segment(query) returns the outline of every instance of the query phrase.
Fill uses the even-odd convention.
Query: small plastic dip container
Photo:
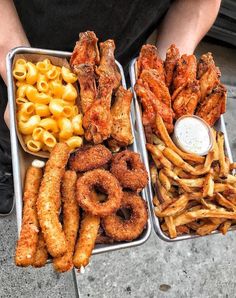
[[[208,152],[212,149],[213,145],[213,137],[212,132],[210,127],[204,120],[197,116],[193,115],[188,115],[180,117],[175,124],[173,136],[173,140],[178,147],[182,150],[188,153],[194,153],[201,156],[207,155]]]

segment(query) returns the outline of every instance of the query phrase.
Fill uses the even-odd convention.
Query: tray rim
[[[150,173],[149,161],[148,154],[146,147],[146,139],[142,122],[140,109],[141,109],[134,87],[136,82],[135,68],[135,64],[137,60],[137,56],[136,58],[132,59],[129,65],[129,75],[131,83],[131,87],[133,94],[135,109],[135,113],[138,124],[138,128],[142,142],[141,141],[142,146],[142,150],[141,154],[143,155],[143,159],[146,167],[148,171],[149,179],[147,190],[147,195],[150,207],[151,216],[152,220],[152,225],[155,232],[158,237],[163,240],[167,242],[174,242],[193,239],[203,237],[210,236],[216,234],[221,234],[217,229],[208,235],[203,236],[190,234],[188,235],[180,235],[173,239],[164,234],[161,228],[159,218],[155,214],[154,210],[153,197],[154,196],[153,192],[153,188],[151,184]],[[228,136],[224,119],[223,115],[221,115],[218,124],[225,137],[225,148],[230,162],[234,162],[233,161],[232,153],[230,148]],[[229,229],[229,231],[236,230],[236,225]]]
[[[14,194],[15,205],[16,209],[16,213],[18,236],[19,237],[21,227],[22,219],[22,211],[23,207],[22,200],[22,193],[20,168],[19,149],[20,145],[17,137],[16,130],[15,105],[14,84],[14,80],[12,74],[12,65],[15,54],[31,53],[29,54],[50,55],[68,59],[72,53],[65,51],[51,50],[39,48],[23,47],[17,47],[10,50],[6,57],[7,77],[8,97],[10,117],[10,138],[11,142],[12,162],[13,172]],[[94,249],[92,255],[113,251],[131,247],[139,246],[143,244],[147,241],[151,234],[151,221],[150,208],[148,212],[149,217],[147,223],[146,228],[143,233],[140,237],[140,239],[134,240],[130,242],[119,243],[111,244],[107,244],[103,246],[98,245]],[[121,74],[123,87],[126,88],[126,83],[123,69],[120,63],[116,60],[116,65],[117,65]],[[133,119],[135,117],[132,113],[134,113],[133,102],[131,108],[132,130],[134,134],[134,130]],[[142,197],[148,202],[146,190],[142,190]],[[139,152],[139,151],[135,137],[134,138],[134,151]]]

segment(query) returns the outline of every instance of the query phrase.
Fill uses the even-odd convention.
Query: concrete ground
[[[153,232],[150,238],[143,246],[135,248],[94,256],[84,274],[77,275],[77,280],[81,297],[99,298],[134,297],[166,297],[170,298],[181,297],[226,297],[235,297],[236,285],[234,278],[236,274],[236,241],[235,232],[230,232],[226,236],[216,235],[172,244],[161,241]],[[53,271],[50,265],[42,269],[18,268],[13,264],[13,258],[16,240],[16,223],[15,212],[7,218],[0,218],[0,297],[44,298],[48,297],[59,298],[76,297],[71,273],[58,274]],[[217,63],[221,69],[223,82],[236,87],[236,50],[221,47],[206,43],[202,43],[197,50],[198,55],[207,51],[213,51]],[[236,133],[235,126],[236,104],[236,88],[229,87],[227,111],[225,118],[230,142],[234,158],[236,159]]]

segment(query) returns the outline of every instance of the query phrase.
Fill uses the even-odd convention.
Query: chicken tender
[[[77,177],[75,171],[66,171],[63,177],[62,184],[62,195],[63,209],[62,207],[63,213],[63,229],[66,237],[67,243],[67,251],[63,256],[59,257],[53,259],[53,265],[56,271],[61,272],[69,271],[73,268],[73,264],[72,259],[74,252],[75,246],[79,225],[79,207],[76,200],[76,183]]]
[[[42,267],[46,264],[48,257],[48,253],[46,248],[46,244],[43,237],[41,230],[39,233],[38,240],[37,248],[35,256],[35,259],[32,265],[33,267],[38,268]]]
[[[88,213],[84,213],[84,216],[82,220],[80,229],[79,234],[79,238],[75,249],[75,253],[73,259],[73,263],[75,267],[79,269],[83,266],[84,267],[88,265],[90,256],[91,256],[93,248],[94,248],[100,224],[100,218],[97,216],[92,215]]]
[[[22,227],[21,228],[20,237],[17,244],[15,258],[15,262],[17,266],[23,266],[25,267],[33,264],[35,257],[37,247],[39,227],[36,208],[36,203],[38,195],[40,185],[43,172],[41,168],[30,166],[27,171],[25,181],[23,201],[24,202],[23,213]]]
[[[65,235],[62,229],[62,226],[59,220],[57,205],[60,197],[60,183],[65,171],[65,167],[69,158],[70,150],[69,146],[65,143],[58,143],[51,152],[49,160],[47,161],[45,171],[40,188],[39,193],[37,204],[37,210],[40,226],[42,230],[44,239],[46,243],[47,248],[50,255],[54,257],[58,257],[64,254],[67,250],[67,245]]]

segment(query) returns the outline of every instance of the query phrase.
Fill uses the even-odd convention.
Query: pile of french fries
[[[156,216],[160,219],[162,231],[171,238],[175,238],[180,235],[185,234],[189,234],[206,235],[218,229],[223,235],[228,231],[230,227],[236,223],[236,177],[233,173],[236,167],[236,163],[230,163],[229,158],[225,156],[224,147],[224,134],[213,129],[214,142],[212,150],[204,157],[184,152],[175,146],[168,133],[161,117],[157,115],[156,122],[159,136],[154,135],[154,143],[146,145],[148,150],[151,154],[153,162],[151,162],[150,167],[152,184],[155,191],[155,195],[153,201]]]

